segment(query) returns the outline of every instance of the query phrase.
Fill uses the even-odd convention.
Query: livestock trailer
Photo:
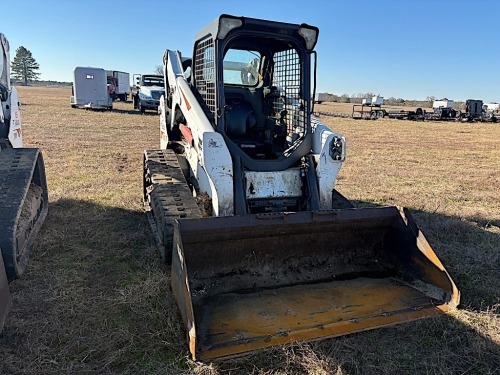
[[[70,103],[73,108],[106,109],[112,109],[112,99],[108,90],[106,70],[101,68],[83,67],[74,67],[73,82],[73,94],[70,99]]]

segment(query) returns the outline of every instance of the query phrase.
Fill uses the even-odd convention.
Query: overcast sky
[[[499,36],[500,12],[500,0],[357,0],[353,1],[317,0],[254,0],[250,1],[210,0],[173,1],[169,0],[136,1],[92,0],[78,1],[32,0],[0,1],[3,15],[0,30],[10,41],[12,59],[17,48],[22,45],[31,51],[40,66],[41,80],[72,81],[72,71],[75,66],[90,66],[133,73],[148,73],[161,63],[165,48],[180,50],[185,56],[191,53],[195,32],[223,13],[294,23],[307,23],[319,27],[318,58],[318,91],[339,94],[352,94],[370,92],[387,97],[402,97],[406,99],[424,99],[428,96],[445,97],[456,100],[472,98],[500,102],[500,40]]]

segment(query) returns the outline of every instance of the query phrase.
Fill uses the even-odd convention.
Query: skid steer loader
[[[315,88],[315,47],[319,31],[317,27],[222,15],[196,35],[192,58],[183,58],[179,52],[167,49],[164,56],[165,95],[160,102],[160,149],[144,151],[144,198],[150,210],[148,214],[162,258],[171,262],[171,286],[185,325],[189,350],[193,359],[208,360],[230,357],[275,345],[337,336],[413,320],[455,308],[459,302],[459,291],[405,208],[389,207],[357,209],[333,187],[346,153],[346,142],[343,136],[332,131],[311,114]]]
[[[10,85],[10,55],[9,44],[4,35],[0,32],[0,191],[0,332],[11,304],[8,281],[21,276],[27,265],[30,249],[41,226],[45,219],[48,209],[48,195],[44,165],[42,155],[39,149],[31,148],[23,148],[21,122],[17,90]]]

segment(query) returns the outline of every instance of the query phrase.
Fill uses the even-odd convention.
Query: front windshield
[[[259,69],[261,56],[258,52],[247,50],[229,49],[224,56],[224,83],[226,84],[250,86],[254,86],[258,84],[259,80],[259,75],[258,71]]]
[[[162,86],[164,85],[164,81],[163,77],[143,76],[142,79],[142,85],[147,86]]]

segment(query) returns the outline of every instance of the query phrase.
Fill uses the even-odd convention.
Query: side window
[[[194,72],[195,84],[197,89],[211,113],[215,114],[216,101],[215,63],[215,53],[213,38],[209,37],[197,43],[194,62],[192,62],[194,69],[193,74]]]
[[[204,52],[203,61],[204,61],[203,74],[203,79],[207,82],[214,83],[215,81],[215,63],[214,48],[212,47],[207,47]]]
[[[285,121],[287,125],[288,132],[302,134],[306,128],[306,114],[304,106],[304,102],[301,96],[302,79],[301,76],[302,72],[301,63],[299,55],[295,49],[290,49],[275,53],[273,56],[274,67],[273,82],[273,86],[276,86],[280,97],[274,101],[273,108],[275,113],[282,113],[285,108]]]
[[[251,86],[256,86],[259,82],[259,69],[261,61],[261,56],[259,52],[247,50],[229,49],[224,56],[224,64],[223,68],[224,76],[224,84]]]

